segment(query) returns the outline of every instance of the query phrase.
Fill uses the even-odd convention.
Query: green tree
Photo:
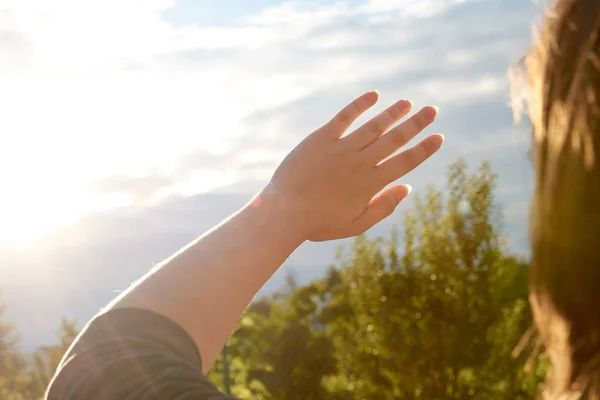
[[[395,229],[388,240],[357,237],[346,252],[340,251],[338,267],[329,270],[324,278],[302,286],[290,279],[285,290],[253,304],[245,315],[229,346],[233,380],[233,394],[242,399],[352,399],[445,398],[516,399],[533,398],[538,393],[546,367],[545,358],[528,350],[514,351],[532,323],[527,300],[528,262],[509,253],[501,235],[501,212],[493,197],[496,177],[485,162],[475,174],[468,174],[465,162],[459,161],[450,167],[446,194],[430,186],[423,198],[417,196],[414,210],[405,215],[401,236]],[[222,384],[223,367],[218,362],[212,372],[216,382]]]
[[[528,262],[510,253],[502,237],[502,215],[493,195],[496,177],[485,162],[474,174],[468,174],[466,163],[460,161],[449,167],[448,186],[444,193],[430,186],[424,197],[416,196],[414,209],[405,215],[401,231],[394,230],[389,239],[357,237],[345,251],[340,251],[338,265],[329,269],[323,278],[301,286],[290,276],[285,287],[273,296],[256,300],[248,309],[228,343],[228,365],[232,394],[241,399],[330,399],[334,400],[423,398],[530,399],[538,394],[547,366],[546,358],[528,348],[532,320],[527,301]],[[40,399],[59,362],[77,334],[74,321],[63,320],[57,345],[41,348],[29,357],[19,353],[16,334],[4,316],[4,307],[0,307],[0,399],[15,400]],[[208,376],[223,389],[226,371],[221,354]]]
[[[501,239],[501,213],[493,198],[495,178],[485,162],[474,175],[468,175],[463,160],[450,166],[446,200],[442,192],[430,187],[424,199],[417,197],[415,210],[404,217],[403,252],[399,254],[396,234],[387,242],[360,237],[353,244],[349,258],[344,261],[341,270],[342,284],[336,295],[338,307],[331,314],[332,321],[326,329],[337,349],[338,373],[326,378],[325,383],[331,392],[347,392],[347,398],[467,398],[506,399],[531,398],[538,392],[544,365],[543,359],[534,358],[528,372],[524,371],[526,352],[514,358],[512,352],[532,322],[527,303],[527,263],[511,255]]]
[[[335,371],[335,360],[333,356],[333,348],[325,333],[325,327],[318,319],[325,300],[323,296],[326,292],[323,281],[316,281],[308,285],[297,286],[293,280],[288,280],[287,288],[271,298],[253,303],[242,319],[239,327],[230,340],[228,349],[231,357],[231,373],[233,381],[232,394],[240,398],[265,399],[320,399],[326,397],[327,393],[321,383],[322,377]],[[209,375],[222,388],[222,358],[220,358]]]
[[[67,350],[78,334],[78,330],[75,321],[63,318],[61,322],[61,326],[58,333],[59,342],[57,345],[47,346],[40,348],[30,356],[27,377],[27,385],[21,390],[26,392],[29,399],[41,399],[61,360]]]
[[[19,337],[13,326],[5,315],[7,307],[5,303],[1,301],[0,306],[0,398],[10,400],[20,400],[25,398],[21,396],[21,388],[24,382],[23,372],[26,367],[26,360],[19,350]]]

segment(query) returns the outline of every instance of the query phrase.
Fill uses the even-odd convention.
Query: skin
[[[348,135],[343,136],[355,120],[378,101],[378,92],[368,92],[355,100],[326,124],[309,135],[288,155],[277,169],[269,183],[254,199],[232,216],[183,248],[137,282],[107,306],[103,312],[116,308],[143,308],[165,315],[181,325],[195,341],[203,358],[203,371],[207,372],[238,322],[241,315],[259,290],[296,248],[306,241],[324,241],[358,235],[390,215],[412,189],[407,185],[387,186],[416,167],[436,152],[443,144],[443,135],[430,135],[413,147],[389,158],[431,123],[437,115],[437,107],[425,107],[394,128],[389,129],[411,111],[412,103],[402,99]]]

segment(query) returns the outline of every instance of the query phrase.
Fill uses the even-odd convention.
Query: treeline
[[[209,375],[220,388],[241,399],[332,400],[377,399],[533,399],[539,394],[548,365],[531,330],[532,320],[527,300],[528,261],[509,253],[501,235],[502,213],[494,199],[495,176],[485,162],[474,174],[469,174],[465,162],[461,160],[449,167],[448,186],[445,194],[431,186],[424,197],[417,196],[413,210],[405,215],[401,230],[394,230],[388,239],[356,238],[350,247],[340,252],[337,265],[330,268],[323,278],[301,286],[290,277],[285,288],[270,297],[257,300],[250,306]],[[16,400],[41,398],[45,386],[61,355],[75,335],[74,324],[64,321],[60,345],[42,350],[31,356],[24,356],[15,351],[9,327],[3,326],[0,333],[3,358],[0,373],[0,399]]]
[[[78,333],[75,322],[71,320],[62,319],[57,345],[40,348],[32,354],[24,354],[18,350],[18,335],[12,326],[6,322],[0,322],[0,400],[37,400],[42,399],[46,388],[52,377],[64,353],[68,348]],[[5,306],[1,308],[0,315],[4,315]]]

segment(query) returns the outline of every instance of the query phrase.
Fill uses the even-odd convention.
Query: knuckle
[[[340,123],[345,124],[349,123],[351,119],[351,116],[349,110],[345,109],[343,109],[337,114],[336,118]]]
[[[416,113],[410,120],[410,130],[413,134],[420,131],[421,130],[423,126],[423,122],[424,118],[423,119],[422,113]]]
[[[428,157],[422,145],[418,145],[403,153],[398,157],[400,157],[397,161],[398,166],[397,170],[401,170],[403,175],[411,171],[423,162]]]
[[[428,148],[428,143],[425,141],[419,145],[414,148],[413,161],[420,164],[422,162],[427,158],[429,153]]]
[[[425,110],[421,110],[417,115],[417,128],[419,131],[425,128],[429,123],[429,121],[426,115],[426,114]]]
[[[369,128],[370,133],[372,133],[374,135],[378,135],[382,132],[384,128],[384,124],[378,119],[376,119],[372,121]]]
[[[400,131],[395,132],[390,135],[391,136],[391,140],[395,146],[401,146],[405,144],[406,131],[402,130],[398,130]]]
[[[356,101],[354,101],[337,113],[336,119],[341,123],[346,125],[350,125],[354,120],[357,116],[361,114],[360,108]]]
[[[401,161],[401,165],[402,164],[409,167],[410,169],[417,161],[417,157],[419,152],[418,147],[420,147],[421,146],[417,146],[407,151],[402,155],[402,159],[397,161]]]
[[[400,118],[400,111],[392,107],[393,108],[388,108],[385,112],[386,119],[389,121],[395,121]]]
[[[384,216],[388,216],[389,215],[394,211],[397,205],[397,202],[393,196],[388,196],[385,203]]]
[[[415,114],[409,119],[408,127],[407,131],[411,132],[413,135],[419,132],[424,128],[426,124],[425,119],[423,112],[419,112]]]
[[[429,140],[425,140],[423,143],[423,150],[425,154],[424,157],[428,157],[435,152],[436,148],[436,146]]]

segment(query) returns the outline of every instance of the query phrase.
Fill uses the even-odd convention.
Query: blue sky
[[[401,180],[421,192],[427,184],[444,185],[446,166],[462,155],[472,167],[487,159],[499,176],[498,197],[505,210],[505,226],[513,251],[527,251],[526,220],[532,173],[528,162],[529,134],[527,126],[513,126],[506,71],[527,50],[531,23],[539,11],[533,3],[520,0],[458,0],[266,1],[118,0],[88,1],[62,0],[54,2],[5,2],[0,7],[0,107],[4,110],[1,122],[0,177],[4,189],[0,215],[0,278],[4,298],[10,303],[9,314],[22,332],[24,346],[30,347],[51,341],[62,315],[73,317],[82,323],[118,292],[173,252],[243,205],[268,179],[287,151],[354,97],[372,88],[381,91],[381,101],[361,122],[396,99],[409,98],[418,106],[430,103],[441,107],[437,123],[428,131],[445,133],[446,145],[435,158]],[[274,290],[290,270],[302,280],[318,277],[334,260],[335,246],[348,242],[304,244],[264,289]],[[389,220],[370,231],[370,235],[386,235],[411,203],[409,199]]]
[[[193,25],[219,25],[235,23],[246,15],[256,13],[270,6],[275,6],[280,2],[276,0],[256,0],[252,1],[236,0],[215,1],[207,0],[179,0],[171,7],[162,12],[161,17],[166,21],[176,26]],[[324,0],[321,4],[330,3]]]

